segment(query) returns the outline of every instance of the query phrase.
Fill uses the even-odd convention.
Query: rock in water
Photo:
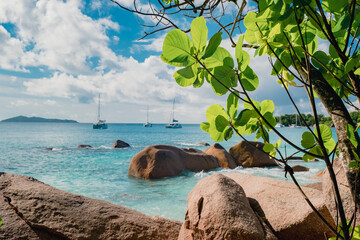
[[[294,172],[303,172],[310,171],[310,169],[306,167],[299,165],[295,165],[290,168],[292,168]]]
[[[269,158],[269,156],[259,149],[263,148],[264,144],[260,142],[251,142],[241,141],[229,149],[229,153],[233,158],[234,159],[237,166],[250,167],[258,167],[277,166],[276,162],[272,159]]]
[[[83,145],[78,145],[77,148],[92,148],[92,146],[90,145],[85,145],[81,144]]]
[[[324,224],[307,203],[300,192],[297,188],[294,183],[266,177],[261,177],[240,173],[230,173],[225,175],[230,178],[243,187],[247,197],[253,198],[257,200],[263,210],[268,221],[276,232],[276,236],[281,240],[318,240],[324,238],[324,231],[330,237],[334,236],[330,229]],[[304,191],[315,207],[330,224],[335,228],[335,223],[324,200],[322,192],[311,188],[303,187]]]
[[[128,174],[137,178],[152,179],[167,177],[173,177],[179,175],[182,171],[187,170],[196,172],[201,170],[208,171],[220,167],[218,160],[213,156],[208,155],[204,153],[192,152],[187,152],[177,147],[166,145],[154,145],[147,147],[133,157],[129,165]]]
[[[184,222],[179,235],[179,240],[188,239],[227,239],[252,240],[277,239],[271,233],[264,231],[263,226],[254,212],[251,207],[242,188],[233,180],[221,174],[215,174],[199,181],[192,191],[188,194],[188,206]]]
[[[113,143],[113,148],[124,148],[129,147],[131,146],[127,143],[121,140],[116,140],[114,144]]]
[[[158,240],[177,239],[178,234],[181,226],[180,222],[166,219],[159,217],[150,217],[131,209],[100,200],[93,199],[59,190],[29,177],[10,174],[2,174],[0,177],[0,215],[3,220],[3,224],[0,228],[0,239],[14,240],[23,239],[39,240],[60,239],[88,240],[135,239],[148,239]]]
[[[211,146],[212,147],[207,148],[204,152],[209,155],[211,155],[217,158],[222,168],[228,168],[233,169],[237,167],[237,166],[233,158],[232,157],[220,144],[216,143]]]
[[[196,145],[203,146],[210,146],[210,144],[205,142],[199,142],[201,143],[197,143]]]

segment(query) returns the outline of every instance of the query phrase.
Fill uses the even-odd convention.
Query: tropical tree
[[[192,86],[199,89],[206,81],[217,95],[228,95],[226,107],[217,104],[209,107],[206,112],[207,122],[201,124],[201,128],[208,133],[216,141],[228,140],[235,134],[246,140],[245,135],[255,134],[255,140],[261,139],[265,144],[263,150],[275,159],[290,175],[297,185],[293,172],[279,148],[282,143],[290,145],[302,154],[305,161],[316,158],[324,161],[332,181],[340,220],[339,231],[328,225],[342,240],[352,238],[351,226],[355,221],[356,211],[351,219],[346,219],[337,181],[332,165],[335,155],[339,158],[345,171],[356,208],[360,210],[359,185],[360,141],[357,125],[351,118],[348,108],[351,107],[359,111],[357,106],[360,102],[360,39],[360,0],[254,0],[250,4],[245,0],[241,2],[218,0],[191,1],[167,0],[152,2],[143,12],[134,0],[134,8],[130,9],[117,2],[112,0],[121,7],[137,14],[150,16],[157,20],[153,26],[153,31],[145,35],[174,27],[165,37],[161,58],[165,63],[179,68],[172,76],[181,87]],[[260,103],[252,99],[251,94],[259,87],[259,78],[249,65],[250,61],[249,49],[255,52],[254,56],[267,56],[272,67],[271,74],[277,77],[277,81],[283,88],[306,129],[302,136],[301,146],[296,144],[288,139],[275,128],[276,121],[273,115],[275,107],[271,100],[265,100]],[[296,104],[288,89],[293,87],[301,88],[308,97],[316,127],[311,128]],[[317,105],[320,100],[331,119],[336,131],[337,141],[332,138],[332,132],[328,126],[320,124]],[[173,18],[180,14],[192,20],[190,28],[181,29]],[[226,35],[234,48],[235,61],[227,49],[220,47],[222,35]],[[206,22],[219,25],[219,30],[209,38]],[[319,41],[328,45],[328,51],[318,50]],[[279,138],[274,140],[269,138],[269,131],[276,133]],[[243,110],[239,111],[239,104],[243,104]],[[309,200],[311,207],[316,211]]]

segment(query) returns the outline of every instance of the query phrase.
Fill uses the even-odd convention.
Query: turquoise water
[[[192,147],[205,151],[206,147],[195,145],[200,142],[214,143],[206,133],[201,131],[198,125],[193,124],[185,125],[180,129],[166,129],[163,124],[154,124],[152,128],[145,128],[140,124],[109,124],[109,130],[93,130],[91,124],[53,123],[0,123],[0,171],[31,176],[52,186],[71,192],[129,207],[149,215],[155,215],[183,221],[186,210],[187,195],[200,179],[215,173],[238,172],[248,173],[260,176],[267,176],[285,180],[283,171],[278,168],[254,168],[248,169],[238,168],[233,170],[225,169],[217,169],[213,171],[196,173],[186,172],[182,175],[177,177],[158,180],[148,180],[136,179],[128,177],[127,172],[131,158],[147,146],[157,144],[166,144],[186,148]],[[302,185],[314,181],[307,179],[326,167],[322,162],[316,162],[306,163],[302,161],[292,161],[292,164],[300,164],[311,168],[310,172],[295,174]],[[299,144],[304,128],[281,128],[280,131],[289,139]],[[131,148],[119,149],[111,149],[112,145],[118,138],[130,144]],[[241,140],[234,136],[230,141],[221,143],[227,150]],[[95,148],[89,149],[77,149],[78,144],[89,144]],[[287,147],[287,154],[293,152],[292,148]],[[271,139],[278,140],[274,136],[270,135]],[[44,148],[55,148],[51,151]],[[249,140],[255,140],[251,136]]]

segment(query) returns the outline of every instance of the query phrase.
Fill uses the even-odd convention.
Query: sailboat
[[[168,124],[164,127],[169,128],[182,128],[182,125],[177,121],[179,120],[175,120],[174,114],[175,98],[173,101],[173,108],[172,112],[170,116],[170,120],[169,124]]]
[[[152,125],[149,121],[149,105],[147,108],[147,119],[146,123],[143,124],[144,127],[152,127]]]
[[[108,127],[106,123],[106,120],[100,120],[100,95],[99,93],[98,104],[98,115],[97,120],[93,125],[93,129],[107,129]]]
[[[288,126],[291,128],[298,128],[302,126],[298,126],[297,119],[297,114],[295,114],[295,124],[292,124]]]
[[[280,122],[275,125],[276,128],[281,128],[285,126],[281,123],[281,115],[280,118]]]

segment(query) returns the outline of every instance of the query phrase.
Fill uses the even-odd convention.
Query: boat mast
[[[98,121],[100,121],[100,94],[99,92],[98,101]]]
[[[149,123],[149,104],[147,107],[147,123]]]
[[[173,106],[172,117],[173,122],[175,118],[174,115],[174,110],[175,102],[175,98],[174,98],[173,102]]]

